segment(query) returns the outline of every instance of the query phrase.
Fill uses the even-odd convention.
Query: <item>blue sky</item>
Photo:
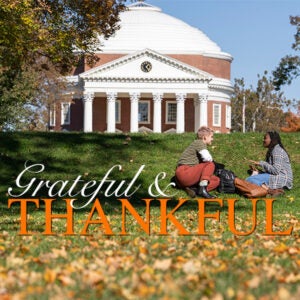
[[[234,78],[245,78],[246,88],[251,85],[256,86],[257,80],[257,74],[262,75],[266,69],[271,75],[271,72],[277,65],[282,57],[290,54],[295,55],[300,53],[295,51],[291,48],[296,30],[295,26],[290,25],[289,20],[289,15],[300,15],[300,0],[145,0],[149,4],[160,7],[164,13],[171,15],[204,32],[208,37],[219,45],[223,51],[231,54],[234,59],[232,63],[232,82]],[[300,100],[300,79],[298,78],[292,85],[284,87],[285,96],[290,99],[294,98]]]

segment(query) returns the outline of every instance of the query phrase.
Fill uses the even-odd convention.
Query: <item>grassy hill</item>
[[[250,235],[233,234],[228,221],[228,198],[237,199],[235,206],[235,227],[238,232],[251,232],[253,220],[253,202],[237,195],[218,195],[223,202],[206,203],[206,213],[212,215],[219,211],[221,219],[208,218],[205,222],[207,236],[198,234],[199,220],[199,202],[190,199],[178,208],[180,198],[188,198],[184,192],[169,187],[165,189],[174,173],[177,161],[184,148],[194,139],[194,134],[130,134],[36,133],[0,133],[0,197],[0,273],[2,280],[0,284],[0,294],[8,297],[13,295],[30,299],[97,299],[110,297],[114,299],[196,299],[222,297],[217,299],[258,299],[292,299],[300,296],[299,283],[300,252],[299,248],[300,168],[300,133],[281,134],[282,140],[291,158],[294,175],[294,188],[273,202],[273,231],[284,231],[293,226],[292,234],[285,236],[265,236],[266,216],[266,203],[262,201],[257,202],[257,225]],[[242,178],[247,177],[248,164],[245,158],[256,160],[264,159],[266,151],[262,146],[263,135],[256,133],[235,133],[230,135],[216,134],[210,150],[215,160],[224,164]],[[66,203],[56,193],[65,194],[77,178],[78,182],[72,193],[78,192],[89,182],[84,195],[92,194],[108,171],[107,181],[97,194],[108,224],[90,224],[86,236],[81,234],[94,202],[87,205],[88,197],[78,196],[78,206],[85,205],[82,209],[74,210],[74,235],[66,235],[66,219],[52,219],[52,235],[45,235],[45,205],[41,198],[56,198],[52,208],[53,214],[65,214]],[[146,234],[140,225],[145,218],[145,198],[152,198],[148,191],[150,186],[155,194],[154,180],[157,176],[161,178],[158,185],[171,199],[167,204],[168,213],[173,209],[176,218],[189,234],[180,235],[180,226],[169,220],[166,228],[167,234],[161,235],[162,202],[156,200],[151,202],[151,234]],[[20,228],[20,207],[17,202],[7,208],[8,188],[12,188],[11,194],[21,195],[30,184],[30,189],[21,198],[39,198],[39,207],[32,203],[27,206],[27,229],[30,235],[18,235]],[[122,206],[118,198],[126,198],[141,217],[140,223],[128,213],[126,219],[126,235],[122,235]],[[37,165],[20,177],[21,188],[16,188],[16,180],[25,167]],[[107,235],[108,225],[114,234]],[[62,184],[67,181],[67,185],[62,190]],[[166,173],[165,179],[158,173]],[[99,211],[95,210],[95,221]],[[114,196],[118,192],[122,197]],[[43,164],[44,170],[39,172]]]
[[[173,175],[179,156],[184,149],[194,138],[194,134],[183,134],[179,135],[173,134],[135,134],[127,135],[67,133],[35,133],[25,132],[23,133],[1,133],[0,158],[1,167],[0,182],[0,194],[5,194],[9,186],[15,186],[16,176],[27,166],[38,164],[44,165],[44,171],[36,174],[26,172],[24,176],[27,184],[33,177],[37,177],[35,186],[39,180],[49,180],[53,182],[60,180],[74,180],[80,175],[85,182],[102,179],[109,169],[115,166],[109,177],[118,181],[125,180],[128,185],[140,168],[144,166],[134,185],[141,185],[133,198],[139,198],[148,196],[147,190],[159,172],[166,172],[166,179],[161,181],[161,186],[166,186]],[[262,146],[262,134],[252,133],[244,134],[236,133],[231,135],[215,134],[215,138],[210,150],[215,160],[225,164],[226,168],[232,170],[241,178],[247,177],[248,162],[244,158],[256,160],[264,159],[266,151]],[[300,185],[298,176],[300,163],[300,133],[293,134],[282,134],[282,140],[290,155],[292,161],[295,180],[294,184],[295,188],[288,195],[299,195],[298,189]],[[122,166],[122,171],[116,166]],[[42,192],[38,196],[45,196]],[[179,192],[178,196],[185,196]],[[47,194],[47,188],[44,192]]]

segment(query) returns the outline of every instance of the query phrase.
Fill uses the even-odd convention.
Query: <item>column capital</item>
[[[153,96],[153,101],[156,102],[160,103],[162,101],[163,97],[163,93],[154,93]]]
[[[117,92],[109,92],[105,94],[107,95],[107,101],[110,102],[112,102],[116,100],[117,96]]]
[[[208,94],[206,93],[199,93],[198,95],[198,99],[199,103],[207,103],[208,99]]]
[[[176,93],[176,99],[177,103],[182,102],[184,103],[186,99],[187,94],[185,93]]]
[[[131,92],[129,93],[130,97],[130,101],[132,102],[136,101],[137,103],[140,98],[140,93],[138,92]]]
[[[95,96],[94,92],[84,92],[83,97],[83,101],[86,102],[93,102]]]

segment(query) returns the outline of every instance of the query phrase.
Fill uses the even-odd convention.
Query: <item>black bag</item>
[[[216,172],[220,169],[224,169],[225,167],[225,165],[221,163],[219,163],[215,161],[213,161],[213,162],[215,166],[215,171],[213,172]]]
[[[170,179],[170,183],[172,183],[172,187],[177,189],[181,189],[181,187],[177,180],[176,176],[175,175]]]
[[[219,177],[220,179],[220,183],[218,187],[217,186],[217,191],[221,193],[227,193],[232,194],[236,192],[234,181],[236,177],[236,175],[230,170],[223,169],[219,169],[215,171],[215,175]]]

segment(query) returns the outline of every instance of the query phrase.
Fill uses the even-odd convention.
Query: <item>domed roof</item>
[[[169,54],[200,54],[212,57],[218,57],[231,60],[231,55],[223,52],[217,44],[211,40],[200,30],[176,18],[161,12],[160,8],[153,6],[142,1],[138,1],[133,4],[128,6],[126,11],[120,13],[120,29],[115,34],[107,40],[100,39],[102,53],[130,53],[148,48],[160,53]]]

